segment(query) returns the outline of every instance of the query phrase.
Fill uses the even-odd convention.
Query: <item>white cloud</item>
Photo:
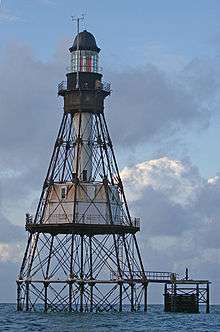
[[[21,244],[17,244],[19,243],[14,244],[0,243],[0,263],[4,263],[9,261],[12,262],[20,262],[23,254],[24,246]]]
[[[3,22],[11,22],[24,21],[21,17],[14,14],[10,11],[6,9],[2,9],[2,5],[0,3],[0,23]]]
[[[220,295],[218,288],[220,269],[219,265],[220,259],[220,243],[219,239],[220,229],[220,210],[219,206],[220,188],[220,180],[218,176],[211,177],[207,180],[202,178],[197,169],[190,164],[190,162],[170,159],[167,157],[157,159],[143,162],[133,166],[124,168],[121,173],[124,182],[127,195],[132,211],[136,215],[141,217],[141,224],[140,241],[145,263],[146,269],[170,270],[178,273],[183,274],[186,266],[190,269],[191,277],[198,278],[208,278],[213,282],[215,289],[215,294],[214,301],[217,302]]]
[[[213,185],[214,185],[219,181],[220,177],[216,175],[216,176],[208,178],[208,182],[207,180],[208,184]]]
[[[202,181],[196,170],[188,163],[183,163],[178,160],[171,160],[167,156],[154,160],[146,161],[138,164],[133,167],[125,167],[121,172],[121,176],[128,188],[128,198],[133,201],[138,199],[142,196],[144,191],[147,187],[151,187],[153,190],[158,191],[169,197],[172,202],[183,205],[188,203],[195,198],[197,190],[201,187]]]

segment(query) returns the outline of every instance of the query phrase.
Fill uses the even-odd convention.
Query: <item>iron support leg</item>
[[[119,285],[119,312],[123,311],[122,310],[122,289],[123,285],[121,282]]]
[[[44,312],[47,312],[48,311],[47,298],[48,292],[47,294],[48,288],[48,284],[44,283]]]
[[[91,285],[90,288],[90,312],[94,311],[93,310],[93,285]]]
[[[26,282],[26,303],[25,310],[28,311],[29,311],[29,282]]]
[[[134,311],[134,285],[132,282],[131,287],[131,311]]]
[[[70,282],[69,285],[69,312],[73,311],[72,310],[72,282]]]
[[[90,278],[92,281],[93,277],[93,268],[92,251],[92,238],[93,237],[89,236],[89,250],[90,256],[89,254],[90,266]],[[93,284],[91,284],[90,287],[90,312],[94,311],[93,310]]]
[[[21,286],[19,282],[17,282],[17,311],[21,311],[22,310],[21,305],[21,298],[20,300],[21,296]]]
[[[81,235],[81,256],[80,277],[81,281],[80,288],[80,312],[83,312],[83,295],[84,291],[83,274],[83,268],[84,256],[84,252],[83,243],[84,237],[85,236]]]
[[[146,284],[144,284],[144,310],[146,313],[147,309],[147,289],[148,285]]]
[[[83,281],[80,285],[80,312],[83,312],[83,300],[84,286]]]

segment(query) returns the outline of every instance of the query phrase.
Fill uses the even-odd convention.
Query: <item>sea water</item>
[[[174,332],[179,331],[202,332],[211,331],[220,332],[220,306],[210,306],[210,315],[203,312],[199,314],[164,313],[162,305],[149,305],[147,314],[143,312],[101,313],[41,313],[17,312],[15,304],[0,304],[0,331],[5,331],[18,332],[22,331],[35,332],[41,331],[48,332],[80,332],[93,331],[97,332],[114,331],[144,331],[154,332],[159,331],[164,331]]]

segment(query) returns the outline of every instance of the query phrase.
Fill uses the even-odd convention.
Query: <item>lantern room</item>
[[[81,32],[76,36],[72,47],[69,49],[71,54],[71,60],[70,71],[74,73],[75,72],[89,72],[98,73],[99,71],[99,56],[100,48],[98,48],[96,42],[95,38],[92,34],[85,30]]]

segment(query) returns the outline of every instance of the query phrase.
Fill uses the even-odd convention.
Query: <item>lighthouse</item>
[[[104,101],[111,93],[111,87],[109,83],[103,81],[99,63],[100,49],[93,34],[85,30],[77,33],[69,49],[70,59],[66,80],[61,82],[58,86],[58,95],[63,98],[63,112],[60,126],[45,179],[37,208],[33,216],[26,214],[26,227],[29,237],[17,281],[17,309],[28,311],[38,310],[49,311],[114,311],[147,309],[147,289],[148,281],[146,277],[136,237],[136,233],[140,230],[140,219],[131,217],[104,112]]]

